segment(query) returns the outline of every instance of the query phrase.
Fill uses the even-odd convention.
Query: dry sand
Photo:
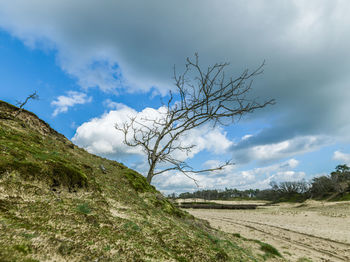
[[[186,211],[199,218],[208,220],[212,226],[230,233],[238,233],[243,237],[251,239],[257,239],[275,246],[288,261],[309,261],[302,258],[314,261],[350,261],[350,202],[328,202],[308,201],[302,204],[281,204],[270,206],[260,206],[255,210],[228,210],[186,209]],[[226,203],[244,204],[242,202],[231,202]]]

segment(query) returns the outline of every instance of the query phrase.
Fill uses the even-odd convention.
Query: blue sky
[[[123,120],[128,115],[156,116],[161,105],[160,99],[166,100],[168,91],[173,88],[172,69],[174,63],[181,71],[186,57],[198,52],[204,66],[223,61],[231,62],[227,73],[237,77],[245,68],[256,68],[264,59],[266,63],[263,75],[257,77],[253,84],[253,95],[262,99],[275,98],[277,103],[244,118],[236,124],[215,129],[203,128],[183,138],[185,143],[197,143],[197,148],[191,156],[177,155],[197,168],[211,166],[231,158],[237,164],[221,172],[196,176],[201,188],[267,188],[271,181],[310,179],[314,176],[330,173],[337,164],[350,163],[350,122],[348,117],[350,92],[350,59],[348,48],[350,41],[350,19],[345,11],[350,5],[347,1],[338,0],[306,1],[237,1],[225,0],[221,3],[203,0],[182,1],[180,5],[172,2],[152,0],[145,4],[141,1],[57,1],[0,1],[0,99],[14,104],[36,90],[41,100],[30,102],[26,107],[74,142],[92,152],[124,163],[144,174],[148,168],[140,150],[132,150],[123,145],[121,136],[114,128],[114,124]],[[189,191],[198,189],[192,181],[179,173],[167,173],[154,179],[153,184],[165,193]]]

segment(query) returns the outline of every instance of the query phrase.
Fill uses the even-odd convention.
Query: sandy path
[[[290,261],[296,261],[301,258],[307,258],[313,261],[350,261],[350,203],[330,204],[316,204],[313,202],[302,206],[298,205],[283,205],[266,207],[262,207],[255,210],[212,210],[186,209],[192,214],[197,217],[208,220],[212,226],[231,233],[239,233],[246,238],[257,239],[270,244],[278,248],[285,258]]]

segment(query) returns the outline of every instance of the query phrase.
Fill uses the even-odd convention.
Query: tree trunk
[[[155,164],[152,164],[150,167],[150,168],[147,175],[147,181],[150,185],[151,183],[151,181],[154,175]]]

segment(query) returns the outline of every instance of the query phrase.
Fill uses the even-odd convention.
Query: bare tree
[[[16,112],[15,117],[16,117],[22,112],[24,107],[30,99],[37,100],[39,99],[39,96],[38,96],[36,91],[28,96],[27,97],[24,102],[18,101],[16,101],[16,103],[19,107],[18,111]]]
[[[169,98],[167,102],[163,104],[165,110],[161,113],[161,117],[154,119],[132,117],[121,125],[116,124],[115,127],[124,134],[124,143],[131,147],[141,147],[144,152],[147,156],[149,168],[147,176],[147,180],[150,184],[153,177],[162,173],[173,170],[181,171],[185,175],[190,178],[197,184],[197,180],[189,174],[208,172],[222,169],[227,166],[234,164],[230,161],[226,161],[224,164],[214,168],[201,170],[194,170],[185,162],[174,157],[174,153],[181,151],[189,154],[196,145],[186,145],[181,142],[180,138],[186,135],[191,130],[208,123],[212,124],[212,128],[218,125],[226,125],[234,122],[246,114],[274,103],[273,99],[260,103],[255,100],[248,97],[248,94],[252,86],[252,79],[263,72],[264,63],[255,70],[251,72],[245,70],[238,78],[228,77],[225,76],[224,69],[230,64],[226,63],[217,63],[203,70],[199,64],[198,56],[196,53],[194,59],[187,58],[186,67],[185,71],[181,74],[177,74],[174,66],[175,93],[169,91]],[[164,164],[165,168],[159,169],[159,164]]]

